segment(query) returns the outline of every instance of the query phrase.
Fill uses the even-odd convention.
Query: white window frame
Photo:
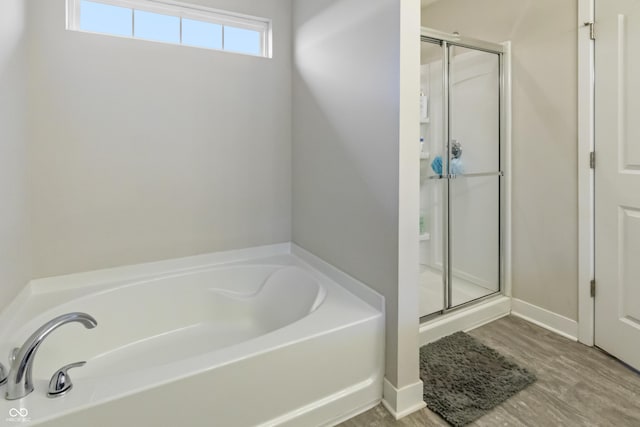
[[[190,4],[166,0],[88,0],[93,2],[143,11],[157,13],[181,18],[180,25],[180,45],[182,45],[182,18],[196,20],[209,23],[255,31],[259,32],[261,36],[261,51],[258,56],[272,58],[272,21],[268,19]],[[90,32],[80,28],[80,6],[81,0],[67,0],[67,17],[66,28],[73,31]],[[242,53],[224,49],[224,31],[223,34],[223,49],[211,49],[234,53]],[[116,35],[106,33],[111,36],[141,39],[143,38]]]

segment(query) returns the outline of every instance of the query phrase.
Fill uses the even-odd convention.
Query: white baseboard
[[[499,296],[477,305],[441,316],[420,326],[419,337],[420,346],[437,340],[443,337],[459,331],[468,331],[505,316],[509,314],[511,310],[511,298],[503,296]]]
[[[573,341],[577,341],[578,331],[578,322],[521,300],[514,298],[512,300],[512,309],[511,314],[521,318],[539,326],[549,330]]]
[[[426,407],[426,404],[423,399],[423,382],[420,380],[417,382],[404,387],[400,389],[395,388],[385,377],[383,385],[383,395],[382,404],[392,415],[397,420]]]

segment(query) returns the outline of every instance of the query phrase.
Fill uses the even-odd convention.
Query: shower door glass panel
[[[454,46],[449,47],[449,96],[448,197],[449,203],[448,216],[449,260],[448,309],[500,291],[500,238],[500,196],[501,192],[500,161],[500,58],[497,54]]]
[[[419,251],[420,272],[419,283],[420,304],[419,308],[421,317],[441,312],[445,309],[445,287],[443,263],[443,239],[447,237],[443,219],[445,180],[441,178],[443,173],[442,155],[445,151],[444,137],[443,90],[443,64],[444,52],[442,44],[422,41],[421,45],[420,124],[420,214]],[[432,164],[438,155],[440,159],[440,169]]]

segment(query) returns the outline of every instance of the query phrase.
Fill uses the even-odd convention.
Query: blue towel
[[[439,155],[435,157],[431,163],[431,167],[435,174],[440,175],[442,175],[442,159]]]

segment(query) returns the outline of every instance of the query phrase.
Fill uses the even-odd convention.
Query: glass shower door
[[[502,291],[502,232],[501,87],[501,46],[456,36],[445,39],[423,35],[421,46],[421,77],[420,100],[421,104],[420,207],[419,257],[420,261],[420,315],[423,320]]]
[[[500,291],[501,265],[501,200],[500,89],[500,58],[498,54],[456,46],[449,46],[449,91],[448,166],[448,264],[447,310]]]
[[[445,185],[443,162],[445,149],[444,138],[445,126],[443,104],[444,97],[443,72],[444,47],[442,42],[434,41],[422,41],[421,46],[421,85],[420,90],[421,110],[420,129],[421,133],[420,168],[420,213],[419,252],[420,272],[419,281],[420,303],[420,317],[442,312],[445,307],[445,276],[443,244],[447,236],[446,227],[443,221],[445,205],[444,197]]]

